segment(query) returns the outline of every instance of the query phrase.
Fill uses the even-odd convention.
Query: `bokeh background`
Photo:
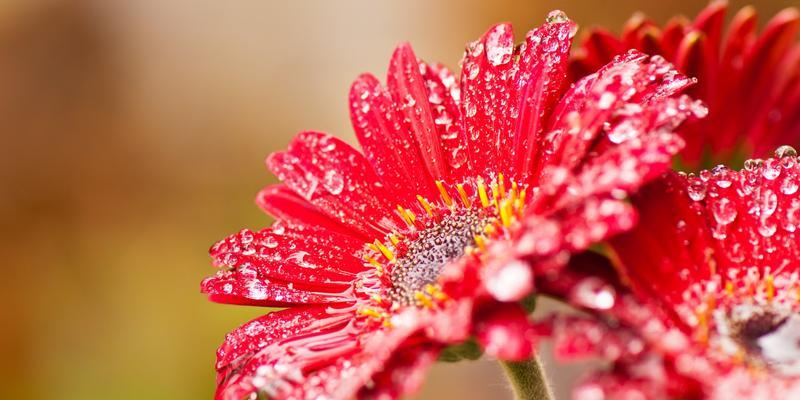
[[[211,304],[198,291],[200,279],[212,272],[206,250],[216,240],[243,227],[260,228],[271,222],[252,203],[255,192],[275,179],[263,167],[264,155],[284,147],[294,133],[307,129],[325,130],[352,141],[346,97],[351,80],[365,70],[382,77],[395,43],[409,40],[420,57],[456,66],[466,43],[500,20],[514,22],[518,35],[543,22],[548,10],[561,8],[582,26],[603,25],[617,29],[633,13],[641,10],[661,23],[677,12],[693,16],[706,2],[694,0],[670,1],[362,1],[72,0],[2,0],[0,4],[0,208],[2,269],[0,288],[0,399],[195,399],[212,397],[214,351],[227,331],[260,313],[259,309]],[[419,399],[484,399],[506,394],[504,380],[493,361],[482,361],[434,367]],[[581,371],[581,366],[556,367],[547,359],[559,399],[568,399],[566,387]],[[756,3],[763,18],[797,1],[775,0]]]

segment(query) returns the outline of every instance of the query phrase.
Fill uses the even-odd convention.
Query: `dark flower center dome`
[[[418,195],[416,204],[397,207],[397,211],[406,226],[380,240],[368,243],[364,260],[374,267],[373,271],[382,284],[373,285],[372,298],[381,306],[395,309],[406,306],[431,307],[448,298],[437,282],[446,265],[467,256],[479,256],[488,241],[507,235],[511,226],[521,217],[525,202],[525,191],[514,182],[508,183],[501,173],[487,183],[482,177],[461,184],[449,185],[438,181],[439,198],[430,200]],[[368,315],[378,315],[367,309]]]
[[[775,373],[786,376],[800,376],[800,315],[789,310],[771,306],[766,307],[747,305],[742,305],[730,310],[724,330],[729,330],[730,337],[740,344],[740,357],[745,357],[748,364],[768,369]]]
[[[491,218],[486,211],[479,209],[469,209],[455,209],[438,221],[429,221],[424,228],[414,233],[413,237],[409,237],[406,242],[401,256],[397,257],[394,266],[389,274],[393,287],[388,291],[389,297],[392,301],[402,305],[408,305],[416,303],[420,296],[416,294],[431,291],[427,286],[435,284],[444,265],[464,255],[467,248],[475,245],[476,235],[482,234],[485,226],[490,223]]]

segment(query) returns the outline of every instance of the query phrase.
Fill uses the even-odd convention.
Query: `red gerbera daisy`
[[[630,51],[569,88],[566,77],[570,44],[576,28],[561,12],[553,12],[545,25],[530,32],[522,45],[515,47],[510,24],[498,24],[467,48],[459,81],[444,66],[421,63],[407,44],[399,46],[391,59],[386,89],[372,75],[363,75],[353,84],[350,96],[352,122],[364,153],[329,135],[313,132],[298,134],[286,151],[270,155],[266,164],[284,183],[262,190],[256,203],[278,220],[273,226],[256,232],[244,230],[215,244],[210,251],[221,271],[202,282],[202,291],[218,302],[289,308],[264,315],[230,333],[218,352],[218,398],[237,399],[264,392],[271,398],[339,398],[401,395],[419,386],[422,372],[446,344],[459,343],[474,335],[489,354],[513,361],[531,356],[533,333],[520,304],[514,303],[532,292],[532,270],[520,259],[535,260],[538,272],[565,263],[569,253],[633,225],[633,210],[621,200],[626,192],[664,171],[683,142],[672,130],[690,115],[704,113],[704,108],[687,97],[670,97],[692,82],[661,58]]]
[[[785,146],[778,149],[773,159],[746,161],[744,170],[734,171],[721,166],[694,176],[672,173],[646,186],[633,199],[642,216],[636,228],[610,240],[623,275],[638,296],[638,300],[613,278],[613,274],[580,276],[580,271],[610,271],[609,264],[589,255],[576,258],[568,269],[574,276],[601,281],[607,292],[621,297],[615,306],[599,320],[557,317],[550,321],[563,356],[583,350],[590,352],[599,350],[617,363],[611,372],[597,375],[577,390],[577,399],[628,399],[635,395],[650,399],[800,399],[800,235],[800,163],[793,148]]]
[[[691,88],[689,94],[706,102],[710,111],[708,118],[686,125],[681,132],[687,144],[681,158],[690,166],[711,165],[718,163],[740,162],[748,156],[763,156],[780,144],[800,144],[800,44],[795,40],[800,24],[800,13],[793,7],[776,14],[757,34],[757,14],[753,7],[744,7],[735,14],[727,30],[723,30],[727,1],[714,1],[691,22],[682,16],[673,18],[662,27],[640,14],[633,16],[623,28],[622,34],[618,37],[601,28],[590,29],[574,56],[570,68],[573,77],[580,77],[593,72],[617,55],[633,48],[652,54],[661,55],[676,65],[677,69],[698,79],[698,84]]]

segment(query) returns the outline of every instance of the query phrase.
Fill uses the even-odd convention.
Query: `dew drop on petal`
[[[323,181],[323,185],[328,192],[334,195],[338,195],[343,191],[344,185],[344,180],[342,176],[338,171],[334,170],[329,170],[325,173]]]
[[[780,158],[789,157],[793,157],[797,156],[797,151],[791,146],[785,145],[777,148],[774,153],[775,157]]]
[[[559,23],[566,22],[570,21],[570,20],[566,14],[566,13],[560,10],[554,10],[547,14],[546,21],[548,23]]]
[[[737,215],[737,211],[734,203],[733,203],[727,198],[723,197],[716,201],[711,205],[711,210],[715,219],[719,224],[724,225],[729,224],[734,221]]]
[[[706,194],[706,188],[703,182],[698,179],[693,179],[687,187],[687,192],[690,198],[695,201],[701,201],[705,198]]]

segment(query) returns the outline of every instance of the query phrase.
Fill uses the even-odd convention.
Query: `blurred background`
[[[497,21],[513,21],[518,35],[543,22],[548,11],[559,7],[582,26],[603,25],[617,30],[632,13],[640,10],[662,23],[677,12],[692,16],[706,4],[702,1],[437,1],[214,1],[4,0],[0,2],[0,210],[0,251],[4,258],[0,294],[0,399],[210,399],[214,388],[213,354],[226,332],[260,313],[260,309],[211,304],[199,292],[199,280],[213,272],[206,251],[215,240],[244,227],[259,228],[271,223],[253,204],[254,193],[275,179],[263,167],[264,156],[284,147],[294,133],[307,129],[323,130],[353,141],[346,98],[351,80],[366,70],[382,77],[396,42],[411,41],[419,57],[456,66],[465,45]],[[435,366],[418,398],[484,399],[504,392],[504,380],[493,361]],[[581,371],[580,366],[567,367],[549,368],[560,400],[568,398],[566,387]],[[758,1],[762,19],[797,0]],[[735,9],[746,3],[732,0]]]

